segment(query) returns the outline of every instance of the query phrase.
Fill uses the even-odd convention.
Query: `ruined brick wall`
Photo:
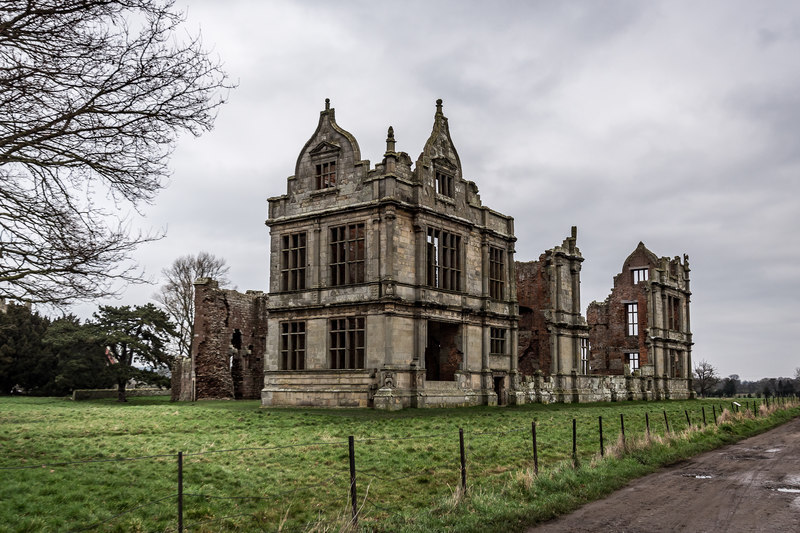
[[[263,385],[264,360],[267,322],[266,297],[262,292],[250,291],[243,294],[233,290],[219,289],[217,282],[207,278],[202,278],[195,283],[195,327],[192,349],[194,364],[196,399],[258,399]]]
[[[518,351],[518,369],[521,374],[529,376],[539,371],[549,375],[551,371],[551,352],[550,337],[545,316],[542,310],[552,307],[545,271],[542,267],[544,260],[544,253],[539,261],[521,262],[515,262],[517,295],[520,313]]]
[[[649,348],[646,342],[647,335],[649,307],[648,303],[647,282],[643,281],[636,283],[634,277],[634,270],[646,268],[651,274],[657,263],[657,257],[641,244],[625,261],[621,272],[614,277],[614,285],[610,294],[604,302],[592,302],[587,309],[587,319],[590,329],[589,335],[591,350],[590,363],[591,373],[605,375],[620,375],[624,373],[627,353],[635,352],[639,354],[639,367],[653,363],[649,356]],[[638,335],[628,335],[627,304],[637,303],[638,325]]]

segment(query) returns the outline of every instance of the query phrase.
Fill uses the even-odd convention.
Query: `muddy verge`
[[[682,531],[705,532],[744,532],[797,533],[800,529],[800,417],[764,433],[695,457],[636,480],[605,498],[585,505],[571,514],[529,529],[527,533],[572,532],[654,533]]]

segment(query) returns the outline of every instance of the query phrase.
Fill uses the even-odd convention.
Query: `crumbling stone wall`
[[[673,384],[661,380],[677,378],[682,383],[691,381],[691,355],[692,337],[689,318],[690,289],[688,257],[678,258],[658,257],[640,243],[624,262],[621,272],[615,276],[611,293],[604,302],[592,302],[587,311],[587,319],[590,326],[591,358],[592,374],[620,375],[626,372],[626,353],[638,352],[640,372],[656,376],[656,396],[671,397]],[[637,314],[637,332],[630,332],[627,305],[636,304]]]
[[[626,361],[625,354],[631,352],[638,352],[640,368],[651,363],[645,332],[648,324],[648,303],[647,290],[648,284],[644,282],[634,283],[633,270],[645,268],[649,271],[656,266],[659,259],[641,243],[625,261],[621,272],[614,277],[614,286],[611,293],[604,302],[592,302],[587,309],[587,321],[590,327],[591,358],[590,363],[593,374],[610,375],[620,375],[624,373]],[[638,315],[638,335],[627,335],[628,328],[626,304],[636,303]]]
[[[263,379],[267,326],[267,296],[258,291],[248,291],[243,294],[233,290],[219,289],[217,281],[202,277],[195,282],[195,326],[192,347],[195,399],[258,399],[263,387]]]
[[[546,374],[551,374],[551,355],[550,336],[546,319],[543,310],[548,309],[552,306],[548,285],[542,266],[544,255],[543,253],[539,261],[521,262],[516,262],[517,294],[520,316],[518,354],[519,359],[518,368],[521,375],[532,376],[538,371]]]
[[[538,372],[548,375],[579,370],[581,342],[588,337],[588,327],[580,309],[580,272],[583,259],[576,244],[577,228],[573,227],[570,236],[565,239],[562,244],[544,252],[537,261],[515,263],[517,296],[520,314],[518,354],[518,369],[523,376],[531,376]]]

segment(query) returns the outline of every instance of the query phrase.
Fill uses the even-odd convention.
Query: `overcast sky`
[[[357,138],[364,160],[381,161],[388,126],[393,125],[398,148],[416,160],[431,130],[436,98],[442,98],[465,178],[477,182],[484,205],[516,218],[517,260],[535,260],[542,251],[561,243],[575,224],[583,257],[582,306],[605,299],[625,258],[641,240],[658,256],[690,255],[692,286],[693,359],[711,361],[723,375],[738,374],[744,379],[793,375],[800,362],[798,351],[800,284],[800,2],[711,1],[321,2],[183,0],[190,32],[201,29],[205,44],[220,56],[238,86],[220,111],[215,130],[198,139],[182,138],[171,161],[173,180],[153,205],[144,209],[147,226],[167,229],[167,238],[141,248],[135,256],[156,283],[128,288],[115,304],[146,304],[157,289],[160,270],[179,256],[204,250],[227,259],[237,289],[267,290],[268,260],[267,197],[283,194],[300,150],[315,129],[326,97],[337,110],[337,122]],[[95,307],[80,306],[76,310],[87,317]]]

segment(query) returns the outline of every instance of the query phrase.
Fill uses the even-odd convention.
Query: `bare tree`
[[[153,200],[168,176],[167,162],[177,136],[184,131],[196,136],[210,129],[230,87],[218,61],[205,52],[198,37],[178,38],[184,15],[174,10],[173,0],[0,0],[0,239],[0,297],[59,305],[116,293],[121,282],[140,281],[140,273],[129,263],[130,255],[137,245],[159,236],[131,230],[137,208]]]
[[[694,370],[696,377],[694,384],[698,393],[704,397],[720,382],[720,379],[715,368],[711,364],[704,360],[701,360]]]
[[[202,277],[212,278],[222,286],[227,285],[230,281],[226,278],[229,268],[225,265],[225,260],[206,252],[200,252],[196,256],[188,255],[177,258],[170,267],[161,271],[166,281],[155,298],[163,307],[176,325],[176,342],[178,355],[190,355],[191,343],[194,321],[195,310],[194,299],[194,281]]]

